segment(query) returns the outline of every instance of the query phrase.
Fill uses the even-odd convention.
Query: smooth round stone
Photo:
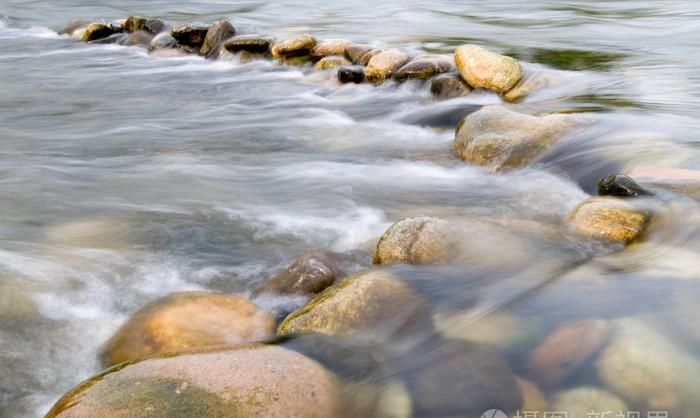
[[[330,56],[327,56],[319,60],[313,67],[317,70],[331,70],[336,69],[340,67],[349,65],[350,63],[344,56],[340,55],[334,55]]]
[[[431,92],[437,99],[449,99],[468,95],[472,90],[470,86],[457,74],[441,74],[432,79],[431,86]]]
[[[353,83],[358,84],[364,82],[364,67],[360,66],[345,66],[338,69],[337,75],[339,82],[344,83]]]
[[[382,52],[384,51],[380,49],[373,49],[361,56],[357,62],[357,64],[366,67],[371,59]]]
[[[129,33],[123,44],[129,46],[150,46],[151,43],[154,37],[151,33],[143,30],[142,30],[131,33]]]
[[[566,411],[569,418],[591,418],[591,411],[598,412],[608,412],[614,415],[619,413],[626,414],[631,410],[624,401],[614,394],[601,388],[589,387],[580,387],[573,389],[564,391],[555,395],[552,407],[554,411]]]
[[[388,49],[377,54],[370,59],[365,70],[365,76],[369,82],[380,84],[390,77],[401,67],[409,61],[409,56],[400,51],[395,49]]]
[[[102,356],[105,365],[109,366],[153,354],[179,351],[192,348],[219,345],[231,345],[254,341],[259,341],[274,334],[276,324],[272,315],[259,309],[241,295],[227,295],[202,292],[184,292],[167,296],[151,303],[140,310],[120,328],[107,344]]]
[[[523,70],[518,61],[512,58],[491,52],[475,45],[464,45],[457,48],[454,55],[457,68],[460,74],[471,87],[489,89],[501,94],[505,94],[515,86],[521,78],[523,74]]]
[[[277,346],[249,344],[227,349],[203,350],[140,360],[110,369],[81,384],[62,397],[44,418],[261,418],[315,418],[344,417],[341,389],[338,379],[318,363],[297,352]]]
[[[116,33],[120,33],[125,31],[125,29],[126,19],[118,19],[120,20],[115,20],[111,22],[110,22],[108,26]]]
[[[85,29],[91,22],[83,20],[71,20],[68,24],[59,31],[58,32],[59,35],[68,35],[73,37],[74,32],[80,29]]]
[[[228,21],[222,20],[213,23],[209,28],[200,51],[202,55],[208,56],[218,51],[221,43],[234,36],[236,32],[232,24]]]
[[[330,56],[344,56],[346,48],[351,45],[351,41],[344,39],[326,39],[322,41],[317,43],[316,46],[311,49],[310,54],[314,60],[318,60]]]
[[[209,28],[207,26],[193,25],[184,25],[172,29],[171,34],[177,41],[179,44],[193,48],[200,48],[203,44]]]
[[[316,39],[312,36],[308,34],[304,34],[292,38],[283,40],[274,44],[271,50],[273,56],[277,58],[288,56],[298,56],[309,55],[310,51],[316,46]]]
[[[598,182],[597,189],[598,195],[603,196],[634,197],[650,194],[638,184],[634,180],[628,176],[620,174],[606,176]]]
[[[156,34],[163,30],[165,26],[163,22],[157,19],[153,19],[140,16],[129,16],[124,23],[123,27],[125,31],[131,33],[139,31],[145,31],[152,34]]]
[[[226,50],[232,53],[235,53],[243,51],[254,53],[266,53],[269,51],[272,41],[271,39],[255,35],[239,35],[225,41],[222,46]]]
[[[365,45],[352,44],[347,46],[344,53],[346,58],[354,64],[358,64],[360,59],[366,54],[372,50],[372,48]]]
[[[618,198],[608,197],[593,197],[579,204],[568,217],[566,221],[571,232],[584,238],[593,239],[606,243],[617,244],[627,244],[640,237],[646,228],[650,216],[645,212],[638,209],[626,201]]]
[[[454,66],[449,58],[438,56],[422,56],[414,59],[396,71],[394,78],[399,81],[404,81],[410,79],[416,79],[425,80],[438,74],[448,72],[453,70]]]
[[[314,251],[306,254],[295,260],[294,263],[269,280],[265,282],[253,291],[253,297],[266,292],[285,294],[313,295],[322,291],[333,284],[338,279],[345,275],[337,266],[337,262],[330,253],[318,251]]]
[[[151,52],[162,49],[168,49],[175,48],[177,44],[176,38],[175,40],[169,32],[162,32],[155,36],[151,41],[148,48],[149,52]]]
[[[81,40],[87,42],[98,40],[105,38],[113,34],[114,32],[110,27],[104,24],[100,23],[91,23],[86,27],[84,32],[83,32]]]

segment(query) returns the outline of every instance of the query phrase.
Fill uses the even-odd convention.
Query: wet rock
[[[522,69],[518,61],[512,58],[494,53],[480,47],[473,45],[463,45],[456,49],[454,56],[456,65],[460,74],[469,85],[476,88],[485,88],[503,94],[512,89],[521,78],[523,73]]]
[[[630,404],[643,409],[669,411],[670,416],[691,416],[684,413],[694,413],[700,410],[700,400],[697,396],[697,388],[700,384],[700,363],[696,358],[675,345],[666,337],[647,325],[635,319],[620,319],[614,325],[612,341],[602,352],[597,363],[597,369],[600,380],[610,389],[621,396]]]
[[[387,49],[375,55],[368,61],[365,73],[367,80],[373,83],[378,84],[382,83],[386,79],[391,77],[401,67],[409,61],[409,56],[396,49]]]
[[[71,20],[65,27],[58,31],[58,35],[68,35],[72,37],[82,37],[82,32],[91,22],[83,20]],[[80,36],[74,36],[74,33],[79,30],[81,30]]]
[[[337,262],[330,253],[318,251],[314,251],[299,257],[294,263],[271,279],[265,282],[253,292],[253,296],[266,292],[289,294],[311,295],[319,293],[331,285],[345,274],[337,267]]]
[[[177,41],[181,45],[192,48],[199,49],[203,45],[209,28],[207,26],[193,25],[184,25],[172,29],[171,34]]]
[[[149,52],[151,52],[163,49],[171,49],[176,47],[177,43],[176,39],[168,32],[162,32],[155,36],[151,41],[148,48]]]
[[[550,405],[545,396],[536,384],[525,379],[516,377],[516,380],[521,392],[523,401],[520,410],[523,411],[532,411],[539,412],[542,417],[544,413],[551,410]]]
[[[380,390],[379,395],[379,402],[376,408],[376,418],[413,418],[411,394],[406,384],[399,380],[393,380],[384,385]]]
[[[254,53],[259,53],[263,54],[268,52],[272,43],[271,39],[255,35],[240,35],[229,39],[223,43],[222,47],[229,52],[236,53],[243,51]]]
[[[235,35],[235,29],[229,21],[224,20],[215,22],[209,27],[202,46],[200,50],[201,55],[210,56],[214,53],[218,52],[220,44]]]
[[[126,19],[121,19],[110,22],[108,26],[112,29],[114,33],[121,33],[125,31]]]
[[[433,417],[454,416],[477,417],[487,410],[495,408],[511,414],[522,406],[522,395],[516,379],[507,363],[494,347],[455,340],[430,342],[425,348],[419,348],[416,353],[408,354],[404,360],[412,362],[411,369],[403,377],[410,390],[416,415]]]
[[[454,66],[452,62],[449,58],[441,56],[420,56],[412,60],[397,70],[393,77],[399,81],[404,81],[410,79],[418,79],[425,80],[438,74],[448,72],[453,70]]]
[[[700,170],[693,170],[668,167],[650,166],[638,166],[627,172],[627,175],[643,185],[667,190],[686,195],[696,200],[700,200]]]
[[[373,49],[361,56],[357,62],[358,65],[361,65],[366,67],[371,59],[382,52],[384,51],[380,49]]]
[[[124,45],[131,46],[144,46],[149,47],[154,37],[152,34],[146,31],[141,30],[129,34],[125,41],[124,40]]]
[[[312,36],[308,34],[304,34],[292,38],[283,40],[274,44],[271,50],[273,57],[277,58],[284,57],[309,55],[310,51],[316,46],[316,39]]]
[[[118,44],[123,45],[128,38],[128,34],[124,33],[113,33],[113,34],[105,38],[100,39],[89,42],[92,44]]]
[[[365,45],[351,44],[346,47],[344,54],[347,59],[354,64],[358,64],[361,58],[366,54],[372,50],[372,48]]]
[[[625,175],[617,174],[605,177],[598,182],[597,189],[598,195],[603,196],[634,197],[650,194],[648,192],[636,183],[633,179]]]
[[[242,418],[265,417],[275,418],[298,417],[343,417],[340,405],[340,384],[334,376],[316,362],[296,352],[276,346],[250,344],[224,350],[204,350],[185,353],[179,355],[145,359],[114,368],[94,377],[75,388],[58,401],[45,418],[158,418],[162,417],[175,418]]]
[[[649,220],[649,214],[636,208],[628,202],[621,199],[609,197],[593,197],[579,204],[568,217],[567,224],[570,231],[585,238],[598,240],[607,243],[627,244],[638,238],[644,231]]]
[[[441,74],[434,78],[431,83],[431,92],[437,99],[447,99],[466,96],[472,91],[471,87],[457,74]]]
[[[261,340],[274,334],[275,326],[274,318],[266,312],[259,310],[256,306],[240,295],[226,295],[203,292],[184,292],[167,296],[149,304],[140,310],[122,326],[107,344],[102,356],[104,364],[108,366],[152,354],[171,352],[191,348],[226,344],[230,345]]]
[[[28,288],[19,281],[11,277],[0,277],[0,328],[4,325],[12,325],[22,321],[27,321],[37,319],[40,317],[37,307],[28,294]]]
[[[503,96],[505,101],[513,103],[518,102],[522,100],[533,92],[549,86],[555,86],[561,83],[561,80],[553,74],[545,73],[541,71],[531,71],[525,74],[515,86]]]
[[[536,348],[529,355],[527,361],[527,369],[534,376],[536,381],[547,387],[555,386],[573,374],[605,344],[609,334],[608,324],[602,320],[583,320],[563,324],[551,334]]]
[[[357,65],[352,66],[345,66],[338,69],[337,75],[339,82],[344,83],[353,83],[358,84],[364,82],[364,67]]]
[[[310,55],[301,55],[297,56],[291,55],[293,56],[284,56],[279,58],[278,61],[280,64],[299,67],[302,67],[313,62]]]
[[[354,275],[343,280],[328,288],[311,300],[305,306],[288,316],[278,329],[278,335],[315,332],[331,335],[339,335],[358,333],[382,337],[416,331],[421,331],[430,328],[429,308],[425,300],[400,279],[388,273],[379,270]]]
[[[568,413],[568,417],[573,418],[591,418],[591,411],[599,414],[605,412],[609,415],[615,416],[621,413],[626,415],[630,410],[627,404],[621,399],[612,393],[602,389],[593,387],[580,387],[573,389],[564,391],[557,394],[554,399],[552,407],[554,411],[564,411]]]
[[[550,115],[538,117],[517,113],[500,106],[484,106],[479,110],[467,116],[458,127],[454,142],[453,149],[457,156],[466,162],[489,167],[495,171],[517,168],[525,165],[536,158],[577,125],[571,115]]]
[[[129,16],[124,23],[123,27],[125,31],[131,33],[139,31],[144,31],[154,35],[162,31],[165,27],[164,23],[157,19],[148,18],[140,16]]]
[[[82,35],[81,40],[87,42],[93,41],[105,38],[113,34],[113,30],[108,26],[104,24],[100,23],[90,23],[85,29]]]
[[[344,56],[346,48],[351,45],[351,41],[344,39],[327,39],[320,42],[318,42],[316,46],[311,49],[310,53],[311,57],[315,60],[319,60],[325,57],[332,56]]]
[[[327,56],[319,60],[313,67],[317,70],[329,70],[336,69],[343,66],[349,65],[350,63],[344,56],[340,55],[335,55],[331,56]]]
[[[45,229],[44,241],[50,244],[56,244],[70,246],[90,248],[124,248],[130,246],[136,230],[140,230],[143,227],[137,222],[133,222],[129,219],[117,217],[102,217],[98,218],[87,218],[70,221],[50,226]]]

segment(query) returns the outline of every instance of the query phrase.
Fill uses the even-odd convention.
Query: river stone
[[[120,328],[107,344],[102,356],[104,364],[108,366],[152,354],[170,352],[196,347],[219,345],[229,345],[261,340],[274,334],[276,324],[273,317],[268,313],[260,310],[241,295],[227,295],[202,292],[185,292],[170,295],[150,303],[140,310]]]
[[[125,33],[113,33],[113,34],[105,38],[100,39],[96,40],[90,42],[90,44],[115,44],[124,45],[127,39],[129,34]]]
[[[151,52],[162,49],[168,49],[175,48],[177,44],[176,39],[172,37],[172,35],[168,32],[162,32],[155,36],[151,41],[148,48],[149,52]]]
[[[382,52],[384,51],[380,49],[373,49],[361,56],[357,62],[358,65],[361,65],[366,67],[371,59]]]
[[[165,26],[163,22],[157,19],[153,19],[140,16],[129,16],[124,23],[123,27],[125,31],[131,33],[139,31],[145,31],[154,35],[162,31]]]
[[[555,395],[552,407],[554,411],[563,411],[567,413],[569,418],[591,418],[591,412],[601,414],[607,411],[606,415],[615,416],[621,413],[626,415],[630,410],[627,404],[621,399],[612,393],[603,389],[586,386],[560,392]]]
[[[330,70],[334,69],[351,64],[344,56],[340,55],[333,55],[329,56],[326,56],[319,60],[313,67],[317,70]]]
[[[621,396],[630,404],[644,409],[669,411],[670,416],[693,416],[700,408],[700,399],[697,395],[697,389],[700,385],[700,362],[693,356],[676,345],[670,340],[639,320],[626,318],[619,320],[614,324],[612,342],[602,351],[597,364],[597,369],[600,380],[610,389]]]
[[[411,393],[416,416],[437,417],[453,416],[466,417],[479,417],[484,411],[495,408],[510,414],[522,407],[522,392],[508,364],[495,347],[458,340],[430,341],[425,348],[408,357],[412,367],[403,377]]]
[[[319,60],[325,57],[338,55],[340,56],[344,56],[346,48],[352,44],[351,41],[344,39],[326,39],[316,44],[316,46],[311,49],[310,54],[314,60]]]
[[[313,295],[319,293],[334,283],[338,279],[343,277],[344,273],[337,267],[337,263],[332,254],[320,251],[315,251],[303,255],[297,259],[288,267],[269,280],[265,282],[253,292],[253,296],[266,292],[285,294]]]
[[[34,320],[40,318],[40,314],[36,305],[28,294],[28,287],[18,280],[11,277],[0,276],[0,325]]]
[[[365,76],[370,83],[381,84],[385,79],[389,78],[401,67],[408,62],[409,56],[396,49],[387,49],[377,54],[370,59],[365,70]]]
[[[364,82],[364,67],[357,65],[349,66],[340,67],[338,70],[337,76],[340,83],[346,84],[347,83],[351,83],[358,84]]]
[[[67,25],[57,32],[60,35],[68,35],[72,37],[79,37],[73,34],[77,31],[81,30],[81,38],[82,36],[82,32],[91,22],[83,20],[71,20]]]
[[[113,34],[113,30],[108,26],[104,24],[100,23],[90,23],[85,29],[82,35],[81,40],[87,42],[93,41],[105,38]]]
[[[469,85],[478,88],[484,88],[495,91],[501,94],[507,93],[521,79],[523,72],[519,63],[513,58],[497,54],[480,47],[473,45],[464,45],[457,48],[454,55],[457,68],[460,74]]]
[[[600,180],[597,185],[597,189],[598,195],[603,196],[634,197],[650,194],[648,192],[636,183],[633,179],[628,176],[620,174],[607,176]]]
[[[120,20],[115,20],[111,22],[110,22],[108,26],[116,33],[120,33],[125,31],[126,19],[118,19]]]
[[[366,54],[372,50],[372,48],[365,45],[351,44],[346,47],[344,54],[346,58],[354,64],[358,64],[360,59]]]
[[[205,37],[204,42],[200,50],[201,55],[209,56],[218,51],[220,44],[235,35],[235,29],[229,21],[224,20],[213,23],[209,28]]]
[[[465,117],[458,127],[455,137],[453,149],[458,157],[467,162],[488,167],[495,171],[501,171],[523,166],[536,158],[565,135],[568,129],[576,125],[571,115],[549,115],[540,117],[522,114],[511,111],[501,106],[493,106],[485,106]]]
[[[696,200],[700,200],[700,170],[695,170],[655,166],[638,166],[625,173],[643,185],[653,187],[669,190],[678,193],[686,195]]]
[[[44,418],[254,418],[323,418],[343,416],[340,406],[340,385],[337,379],[318,363],[296,352],[277,346],[247,344],[235,348],[212,350],[199,350],[175,355],[144,359],[110,369],[90,379],[64,395]]]
[[[272,43],[272,39],[254,35],[240,35],[229,39],[222,44],[223,48],[232,53],[235,53],[243,51],[254,53],[267,53],[269,50]]]
[[[431,83],[431,92],[437,99],[447,99],[466,96],[472,91],[471,87],[457,74],[441,74],[434,78]]]
[[[536,384],[528,380],[516,376],[516,380],[521,392],[523,401],[520,410],[523,411],[534,411],[543,414],[547,411],[550,411],[550,405],[545,396]]]
[[[555,386],[573,374],[605,344],[609,335],[609,328],[606,321],[591,319],[567,323],[563,324],[553,332],[528,355],[526,367],[535,380],[545,387],[551,387]]]
[[[515,103],[522,100],[533,92],[549,86],[554,86],[560,84],[561,80],[553,74],[547,74],[540,71],[531,71],[530,74],[526,73],[516,85],[511,90],[504,94],[503,99],[507,102]]]
[[[304,34],[295,37],[283,40],[274,44],[271,50],[273,57],[278,58],[292,56],[301,56],[308,55],[312,49],[316,46],[316,39],[312,36],[308,34]]]
[[[354,333],[362,333],[367,335],[384,336],[400,333],[423,330],[429,327],[429,308],[426,301],[400,279],[386,272],[378,271],[370,271],[349,277],[324,290],[300,309],[289,315],[278,327],[278,335],[315,332],[331,335],[344,335]]]
[[[172,29],[171,34],[177,41],[181,45],[197,49],[202,47],[209,28],[207,26],[197,25],[183,25]]]
[[[570,231],[577,235],[607,243],[627,244],[635,240],[644,232],[649,220],[649,216],[646,212],[636,209],[633,205],[622,199],[610,197],[593,197],[579,204],[569,215],[566,221]]]
[[[410,79],[418,79],[425,80],[438,74],[448,72],[454,70],[454,65],[450,59],[442,56],[421,56],[415,58],[397,70],[393,77],[399,81],[404,81]]]
[[[143,30],[140,30],[135,32],[127,34],[128,36],[124,42],[124,45],[131,46],[150,46],[151,43],[154,37],[151,33]]]

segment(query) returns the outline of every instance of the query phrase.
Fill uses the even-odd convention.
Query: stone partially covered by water
[[[339,383],[331,373],[314,361],[296,352],[275,346],[255,345],[245,345],[227,350],[193,352],[127,363],[95,377],[78,386],[57,402],[45,418],[157,418],[161,417],[176,418],[241,418],[266,417],[274,418],[301,417],[317,418],[344,417]]]
[[[363,82],[365,77],[364,70],[363,66],[356,65],[351,66],[347,66],[341,67],[338,70],[337,76],[340,83],[351,83],[358,84]]]
[[[139,31],[145,31],[155,35],[165,28],[165,24],[159,19],[148,18],[140,16],[129,16],[124,23],[123,28],[125,31],[131,33]]]
[[[368,61],[365,76],[369,82],[380,84],[393,75],[401,67],[408,62],[409,58],[406,54],[396,49],[387,49],[376,54]]]
[[[272,55],[277,58],[309,55],[312,49],[316,46],[317,42],[315,38],[308,34],[304,34],[291,38],[282,40],[274,44],[271,49]]]
[[[574,209],[568,217],[567,223],[571,232],[582,237],[598,240],[607,243],[627,244],[639,238],[644,231],[649,221],[650,215],[643,210],[637,208],[627,201],[618,198],[608,197],[594,197],[583,202]]]
[[[471,87],[457,74],[442,74],[432,79],[431,86],[431,92],[437,99],[447,99],[466,96],[472,91]]]
[[[351,64],[344,56],[340,55],[333,55],[329,56],[326,56],[322,58],[314,65],[314,69],[319,70],[331,70]]]
[[[102,354],[103,364],[110,366],[152,354],[172,352],[195,347],[222,345],[229,345],[262,340],[274,334],[276,324],[272,315],[259,309],[242,296],[214,294],[203,292],[186,292],[171,295],[155,301],[140,310],[120,328],[107,344]]]
[[[325,57],[332,56],[345,56],[346,48],[352,44],[352,42],[346,39],[326,39],[319,42],[310,50],[310,54],[314,59],[319,60]]]
[[[219,46],[225,41],[234,36],[236,32],[234,27],[228,20],[223,20],[212,23],[209,28],[206,35],[200,51],[201,55],[210,56],[219,50]]]
[[[82,35],[81,41],[82,40],[86,42],[94,41],[108,37],[114,33],[113,29],[106,25],[101,23],[90,23],[85,29]]]
[[[564,391],[555,394],[552,406],[553,410],[567,412],[569,418],[589,418],[591,413],[601,413],[606,412],[614,415],[621,414],[625,415],[630,411],[630,407],[621,399],[614,394],[603,389],[592,387],[581,387]]]
[[[421,56],[415,58],[397,70],[394,75],[394,78],[399,81],[404,81],[410,79],[419,79],[424,80],[439,74],[455,70],[454,69],[454,65],[451,59],[441,56]]]
[[[599,181],[597,187],[598,195],[603,196],[636,197],[649,194],[649,192],[644,189],[631,178],[629,176],[618,174],[611,175],[604,178]]]
[[[456,66],[460,74],[469,85],[475,88],[483,88],[495,91],[502,94],[506,93],[513,88],[521,78],[523,73],[522,68],[516,59],[494,53],[475,45],[464,45],[457,48],[454,53]]]
[[[253,297],[261,293],[270,292],[284,294],[292,294],[311,295],[319,293],[333,284],[338,279],[342,278],[344,274],[339,268],[333,254],[319,251],[314,251],[300,257],[291,265],[272,278],[266,281],[262,284],[253,292]]]
[[[199,50],[203,46],[209,27],[201,25],[180,25],[182,26],[175,27],[171,30],[171,34],[178,42],[181,45]]]
[[[670,190],[674,192],[683,194],[700,201],[700,170],[692,170],[667,167],[645,166],[637,166],[627,172],[627,175],[642,184],[647,186],[652,187]]]

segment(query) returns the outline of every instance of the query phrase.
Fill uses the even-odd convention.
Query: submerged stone
[[[124,27],[123,27],[125,31],[131,33],[139,31],[145,31],[154,35],[160,32],[164,29],[165,25],[161,20],[157,19],[148,18],[140,16],[129,16],[124,23]]]
[[[485,106],[479,110],[467,116],[458,127],[455,137],[453,149],[456,155],[464,161],[483,166],[487,166],[496,171],[521,167],[525,165],[537,157],[565,135],[572,128],[576,126],[575,121],[571,115],[548,115],[539,117],[517,113],[500,106]]]
[[[700,170],[696,170],[655,166],[638,166],[627,172],[627,175],[643,185],[669,190],[678,193],[686,195],[696,200],[700,200]]]
[[[238,344],[253,341],[259,341],[274,334],[275,326],[274,318],[268,313],[261,310],[242,296],[234,295],[213,294],[204,292],[185,292],[170,295],[150,303],[140,310],[120,328],[107,344],[102,356],[104,365],[109,366],[153,354],[171,352],[197,347]]]
[[[202,46],[200,52],[202,55],[209,56],[218,51],[220,44],[235,35],[235,29],[229,21],[223,20],[215,22],[209,27]]]
[[[567,390],[556,394],[552,406],[553,410],[566,412],[568,417],[573,418],[591,418],[591,411],[608,412],[612,414],[616,414],[621,413],[626,414],[631,410],[624,401],[614,394],[601,388],[589,387],[578,387],[578,388]]]
[[[511,103],[521,101],[533,92],[541,89],[545,87],[560,84],[561,80],[553,74],[540,71],[531,71],[525,74],[516,85],[503,96],[504,100]]]
[[[358,84],[364,82],[364,67],[357,65],[352,66],[345,66],[338,69],[337,75],[339,82],[344,83],[353,83]]]
[[[361,65],[366,67],[371,59],[382,52],[384,51],[380,49],[373,49],[361,56],[357,62],[358,65]]]
[[[313,67],[317,70],[329,70],[336,69],[343,66],[349,65],[350,63],[344,56],[340,55],[334,55],[330,56],[326,56],[318,61]]]
[[[437,99],[447,99],[466,96],[472,91],[471,87],[457,74],[441,74],[434,78],[431,83],[431,92]]]
[[[370,59],[365,70],[365,76],[369,82],[380,84],[390,77],[402,66],[408,61],[409,56],[396,49],[388,49],[377,54]]]
[[[284,294],[292,294],[311,295],[316,294],[322,291],[344,275],[337,266],[332,254],[325,252],[315,251],[306,254],[300,257],[291,265],[271,279],[265,282],[255,290],[253,292],[253,296],[266,292],[270,292]]]
[[[110,27],[104,24],[100,23],[90,23],[85,29],[82,35],[81,39],[82,41],[89,42],[105,38],[113,34],[114,32]]]
[[[123,45],[128,38],[128,34],[124,33],[113,33],[113,34],[104,38],[92,41],[89,42],[92,44],[118,44]]]
[[[354,64],[358,64],[360,59],[366,54],[372,50],[372,48],[365,45],[352,44],[347,46],[344,53],[346,58]]]
[[[172,37],[172,35],[168,32],[162,32],[155,36],[150,42],[148,50],[151,52],[162,49],[168,49],[175,48],[177,44],[176,39]]]
[[[608,176],[600,180],[597,185],[597,189],[598,195],[603,196],[634,197],[650,194],[648,192],[636,183],[633,179],[625,175],[617,174]]]
[[[449,58],[441,56],[420,56],[409,62],[396,71],[394,78],[399,81],[404,81],[410,79],[416,79],[425,80],[438,74],[448,72],[453,70],[454,66],[452,62]]]
[[[314,60],[319,60],[325,57],[332,56],[344,56],[346,48],[351,45],[351,41],[344,39],[326,39],[316,44],[316,46],[311,49],[310,54]]]
[[[154,37],[151,33],[143,30],[140,30],[132,33],[129,33],[123,44],[129,46],[150,46],[151,43]]]
[[[308,34],[304,34],[298,36],[280,41],[273,45],[271,51],[273,56],[277,58],[292,56],[302,56],[309,55],[311,50],[316,46],[316,39],[312,36]]]
[[[593,239],[608,243],[627,244],[640,237],[647,225],[650,217],[647,213],[636,208],[628,202],[621,199],[609,197],[593,197],[579,204],[568,217],[567,222],[570,231],[585,238]]]
[[[184,25],[172,29],[171,34],[177,41],[181,45],[197,49],[201,48],[205,39],[209,28],[207,26],[195,25]]]
[[[511,90],[521,78],[523,73],[522,69],[518,61],[512,58],[494,53],[475,45],[464,45],[457,48],[454,55],[457,68],[460,74],[469,85],[476,88],[483,88],[491,90],[501,94],[504,94]]]
[[[57,32],[60,35],[68,35],[74,37],[73,33],[80,29],[85,29],[91,22],[83,20],[71,20],[67,25]]]
[[[54,406],[45,418],[231,418],[342,417],[340,385],[337,379],[321,365],[299,353],[276,346],[250,344],[223,350],[202,350],[126,363],[94,377],[64,395]]]

